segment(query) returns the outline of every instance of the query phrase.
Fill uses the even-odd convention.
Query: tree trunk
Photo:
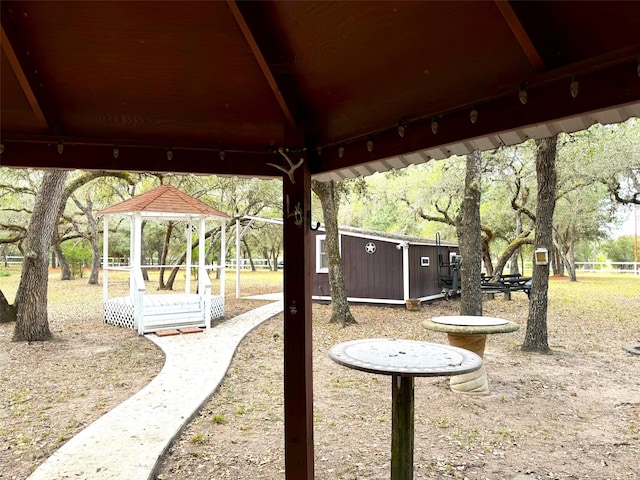
[[[16,318],[17,311],[16,310],[15,305],[10,305],[7,300],[2,291],[0,289],[0,323],[15,322]]]
[[[536,171],[538,186],[538,199],[536,211],[536,228],[534,244],[536,249],[541,248],[546,248],[550,255],[553,250],[553,215],[555,207],[556,187],[556,174],[555,170],[557,135],[549,138],[536,141],[537,150],[536,155]],[[549,265],[536,265],[534,261],[529,306],[529,312],[525,337],[522,349],[526,351],[535,351],[541,353],[549,353],[547,326],[547,309],[548,297]]]
[[[141,236],[140,240],[141,244],[141,256],[142,276],[144,281],[147,282],[149,281],[148,269],[143,267],[147,264],[145,248],[144,233],[145,226],[148,224],[146,220],[141,223]]]
[[[577,281],[577,276],[575,262],[575,240],[572,238],[570,241],[568,249],[566,256],[566,263],[567,269],[569,273],[569,277],[570,281],[575,282]]]
[[[47,314],[48,264],[49,249],[54,229],[58,222],[60,207],[65,181],[69,172],[61,170],[51,170],[44,175],[40,191],[36,199],[30,223],[25,241],[26,246],[20,283],[16,294],[15,305],[17,309],[16,324],[13,337],[13,341],[43,341],[51,338]]]
[[[527,232],[523,232],[508,245],[500,256],[497,263],[492,276],[492,281],[498,281],[503,273],[504,268],[509,260],[516,256],[516,263],[517,261],[517,254],[522,245],[527,244],[531,244],[531,240],[527,238],[530,233],[528,230]]]
[[[519,275],[520,271],[518,262],[520,250],[519,247],[512,255],[509,262],[509,273],[513,275]],[[515,220],[516,220],[515,237],[519,237],[523,230],[522,225],[522,215],[521,211],[516,211]]]
[[[483,241],[482,246],[482,262],[484,266],[487,276],[493,276],[494,270],[490,254],[487,243]]]
[[[90,230],[90,235],[89,240],[92,253],[92,259],[91,270],[88,283],[96,286],[99,282],[99,274],[101,263],[101,254],[98,240],[99,236],[97,223],[95,218],[92,213],[92,202],[88,200],[87,210],[85,214],[87,218]]]
[[[332,305],[332,315],[329,323],[340,323],[343,327],[348,325],[357,323],[350,310],[347,297],[344,279],[343,268],[339,247],[339,236],[337,220],[339,204],[339,199],[334,181],[324,182],[312,181],[312,188],[321,201],[325,226],[325,245],[328,262],[328,271]]]
[[[170,241],[174,225],[173,222],[168,222],[162,254],[160,260],[159,283],[158,290],[164,290],[168,289],[164,281],[165,266],[167,261],[168,254]]]
[[[70,267],[67,259],[63,252],[58,238],[57,227],[54,231],[54,238],[52,242],[52,246],[55,253],[57,257],[61,272],[61,280],[66,281],[71,280],[72,277]]]
[[[460,269],[461,285],[461,302],[460,315],[482,315],[482,294],[480,282],[481,274],[482,244],[482,235],[480,219],[481,179],[481,165],[482,159],[480,151],[475,151],[466,157],[466,170],[465,187],[461,213],[461,221],[457,222],[457,232],[462,260]]]
[[[256,271],[255,265],[253,260],[251,250],[245,237],[243,236],[241,241],[244,247],[245,253],[245,255],[249,260],[252,273]]]

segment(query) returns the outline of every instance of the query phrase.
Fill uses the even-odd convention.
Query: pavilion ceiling
[[[379,171],[446,156],[586,127],[595,122],[616,122],[640,114],[640,2],[231,2],[111,2],[1,1],[2,36],[0,110],[1,165],[14,166],[160,171],[275,176],[281,173],[272,166],[276,149],[306,149],[316,178],[340,178]],[[577,97],[570,94],[571,81],[578,82]],[[519,100],[519,89],[527,91],[526,105]],[[471,123],[470,111],[477,111],[477,121]]]

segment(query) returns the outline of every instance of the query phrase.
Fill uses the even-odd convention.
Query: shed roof
[[[170,185],[162,185],[132,198],[102,209],[98,214],[105,215],[113,214],[128,215],[138,212],[147,217],[174,219],[185,219],[195,216],[202,216],[221,219],[231,219],[228,215],[185,193]]]

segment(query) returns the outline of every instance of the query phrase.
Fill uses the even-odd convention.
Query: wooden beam
[[[172,159],[168,161],[166,149],[161,147],[127,147],[119,146],[118,158],[114,158],[113,146],[76,143],[65,139],[63,154],[57,152],[57,141],[45,142],[33,142],[17,141],[3,137],[4,150],[0,158],[0,165],[10,167],[79,169],[90,170],[126,171],[171,172],[182,173],[232,175],[268,178],[280,177],[280,172],[265,163],[274,161],[276,155],[267,152],[263,153],[227,152],[221,161],[218,151],[192,150],[173,149]]]
[[[57,115],[54,110],[53,105],[37,72],[37,66],[33,64],[33,60],[20,45],[19,38],[12,17],[12,13],[4,1],[0,14],[1,32],[0,43],[5,54],[31,108],[38,125],[44,131],[48,131],[54,134],[60,133],[60,123]]]
[[[311,266],[316,264],[311,260],[311,246],[312,238],[308,223],[308,214],[311,208],[311,179],[307,158],[304,162],[294,173],[295,184],[285,175],[283,179],[284,216],[284,402],[285,428],[285,467],[287,480],[312,480],[314,476],[313,412],[312,347]]]
[[[276,99],[287,121],[290,128],[295,128],[297,123],[268,64],[251,30],[237,4],[235,0],[227,0],[230,9],[248,44],[268,83],[270,88]]]
[[[544,62],[519,19],[510,4],[508,0],[496,0],[496,4],[520,46],[537,72],[543,71],[546,68]]]
[[[312,175],[349,168],[362,164],[413,152],[443,147],[463,141],[485,137],[578,116],[640,102],[640,84],[637,73],[637,61],[633,59],[628,62],[610,66],[604,69],[580,73],[580,93],[577,98],[572,98],[569,91],[570,77],[562,77],[554,79],[545,78],[543,84],[534,83],[528,88],[529,100],[525,106],[519,103],[516,89],[511,95],[492,99],[476,105],[479,115],[475,125],[470,122],[468,108],[440,115],[437,135],[431,132],[431,117],[424,118],[407,123],[405,137],[399,138],[396,126],[370,136],[347,142],[344,154],[340,159],[338,145],[324,146],[320,162],[313,163]],[[367,152],[365,144],[368,137],[375,143],[371,153]]]

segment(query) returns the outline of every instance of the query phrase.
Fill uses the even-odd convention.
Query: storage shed
[[[451,269],[452,257],[460,253],[456,244],[407,236],[339,226],[339,240],[348,300],[354,302],[381,304],[404,304],[410,297],[424,301],[444,297],[441,277],[452,275]],[[315,265],[313,273],[312,299],[330,301],[327,256],[325,250],[325,231],[321,228],[314,233],[313,254]]]

